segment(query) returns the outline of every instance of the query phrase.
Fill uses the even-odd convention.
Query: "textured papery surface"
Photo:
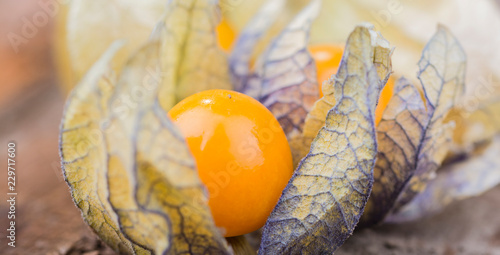
[[[418,76],[422,84],[424,96],[424,102],[420,97],[419,91],[405,80],[400,80],[395,94],[384,113],[382,120],[377,128],[379,147],[376,166],[374,172],[375,181],[373,191],[361,221],[363,226],[371,225],[382,221],[391,210],[397,211],[401,206],[409,202],[413,197],[424,189],[427,182],[432,179],[449,151],[451,139],[455,125],[453,121],[446,122],[446,118],[455,105],[458,99],[463,95],[465,66],[465,54],[456,40],[446,28],[439,26],[436,32],[424,49],[419,64],[420,70]]]
[[[242,92],[246,89],[247,84],[254,75],[253,71],[251,69],[251,60],[257,43],[262,38],[278,15],[281,9],[285,4],[285,0],[271,0],[265,3],[243,30],[235,43],[233,50],[229,58],[230,69],[232,78],[232,82],[235,90]]]
[[[261,89],[258,98],[274,115],[279,121],[289,140],[296,136],[302,136],[304,122],[308,112],[310,112],[315,102],[319,97],[317,82],[315,63],[307,49],[308,41],[308,35],[310,27],[319,11],[321,6],[321,1],[315,0],[310,3],[282,32],[271,44],[262,57],[262,65],[257,72]],[[297,152],[291,152],[296,156]]]
[[[204,253],[215,254],[227,253],[227,245],[213,222],[207,205],[205,190],[198,177],[193,159],[182,137],[167,117],[166,113],[160,106],[158,93],[164,84],[159,80],[151,77],[150,68],[157,65],[157,53],[160,47],[155,43],[151,43],[143,48],[129,60],[110,100],[111,105],[116,104],[106,125],[107,132],[106,141],[109,156],[108,165],[108,179],[110,194],[109,200],[117,214],[122,231],[135,243],[158,254],[170,254],[187,253],[200,254]],[[128,111],[116,111],[125,107],[117,102],[129,102],[135,99],[129,106]],[[133,97],[137,91],[142,91],[141,97]]]
[[[129,138],[131,148],[126,148],[126,144],[120,144],[117,140],[122,139],[127,132],[117,126],[123,124],[119,122],[112,123],[111,134],[108,139],[108,147],[110,158],[108,162],[108,180],[110,192],[110,202],[117,214],[122,231],[135,243],[157,254],[225,254],[229,253],[224,239],[215,226],[206,202],[205,190],[198,178],[193,160],[182,137],[167,118],[165,113],[157,103],[138,112],[134,117],[137,124]]]
[[[374,111],[382,83],[374,60],[380,52],[385,52],[390,67],[390,50],[387,43],[368,25],[356,27],[349,37],[343,59],[337,74],[331,85],[335,90],[336,106],[331,109],[325,117],[324,125],[313,142],[309,153],[302,161],[283,193],[277,205],[271,214],[264,228],[260,254],[296,254],[300,253],[321,254],[331,254],[350,236],[361,215],[370,192],[373,179],[372,173],[377,149],[374,124]]]
[[[387,213],[392,207],[394,202],[406,181],[414,170],[417,160],[418,149],[424,134],[424,130],[428,123],[429,119],[425,105],[417,88],[411,84],[406,79],[402,78],[397,83],[395,87],[395,93],[383,115],[382,119],[377,128],[378,151],[376,165],[374,169],[374,182],[372,192],[360,223],[363,225],[370,225],[378,222],[385,217]]]
[[[416,168],[402,190],[395,203],[393,210],[397,211],[401,206],[407,203],[417,194],[423,191],[427,182],[435,176],[435,172],[441,164],[449,150],[449,146],[455,125],[454,122],[445,123],[445,118],[463,95],[465,87],[464,81],[465,77],[466,57],[464,52],[456,38],[444,26],[438,26],[437,31],[426,46],[422,54],[422,57],[418,64],[420,69],[418,77],[421,81],[429,117],[429,124],[424,128],[425,132],[423,138],[418,147],[418,152]]]
[[[61,151],[65,172],[75,200],[87,222],[112,248],[121,253],[138,254],[229,254],[230,250],[219,229],[215,227],[207,202],[207,194],[198,177],[193,159],[184,140],[168,118],[163,106],[172,103],[159,92],[170,91],[176,86],[168,85],[161,56],[167,42],[161,29],[158,34],[127,61],[120,76],[115,80],[105,75],[106,65],[98,61],[95,68],[79,86],[68,100],[68,106],[64,116],[61,137]],[[212,8],[206,1],[197,1],[197,8]],[[95,143],[80,145],[80,140],[86,141],[98,137]],[[106,63],[110,61],[109,52],[102,61]],[[75,155],[73,150],[81,150],[80,154]]]
[[[251,70],[251,60],[255,53],[258,41],[263,39],[265,33],[269,30],[285,3],[281,0],[275,0],[267,2],[245,28],[236,44],[230,59],[231,72],[236,89],[259,100],[273,113],[280,123],[290,141],[302,136],[302,132],[306,116],[319,96],[315,66],[314,61],[307,49],[309,33],[312,24],[321,9],[321,0],[313,1],[298,13],[288,25],[284,27],[276,37],[270,41],[266,50],[260,55],[256,64]],[[297,150],[291,150],[295,157],[304,156],[299,154]],[[297,158],[293,161],[298,162],[301,158]]]
[[[62,166],[65,179],[70,187],[73,199],[78,208],[82,211],[82,216],[86,222],[99,236],[103,240],[115,250],[121,253],[134,253],[134,250],[142,250],[139,246],[133,244],[120,230],[117,216],[108,200],[109,192],[107,181],[107,169],[106,165],[107,157],[103,134],[101,127],[102,123],[107,117],[107,101],[111,94],[116,81],[110,70],[110,63],[121,45],[120,43],[114,43],[94,65],[72,92],[67,102],[61,126],[60,145],[60,152],[62,160]]]
[[[462,161],[448,165],[439,170],[437,177],[429,182],[425,190],[417,195],[411,202],[406,205],[396,214],[390,216],[387,220],[389,222],[401,222],[413,220],[434,214],[440,211],[445,207],[453,202],[479,195],[500,183],[500,159],[499,155],[500,149],[500,137],[496,136],[480,155],[475,155]]]
[[[321,127],[325,124],[325,120],[328,112],[337,102],[334,84],[335,84],[338,77],[332,75],[329,81],[323,83],[322,89],[324,96],[317,101],[315,103],[312,109],[306,117],[302,133],[301,135],[293,136],[290,140],[290,145],[294,154],[294,165],[297,165],[300,160],[309,152],[309,148],[311,143],[318,133]],[[393,49],[389,47],[389,43],[380,36],[374,36],[372,39],[373,43],[377,45],[374,50],[374,53],[372,63],[376,68],[378,76],[381,81],[379,86],[382,87],[387,81],[392,71],[392,65],[390,57],[392,53]],[[374,90],[371,96],[375,97],[374,101],[378,100],[379,93]],[[346,61],[343,58],[342,62]]]
[[[163,20],[157,26],[154,36],[159,38],[164,42],[161,46],[161,60],[163,84],[159,92],[161,106],[166,110],[170,109],[174,104],[188,96],[200,91],[212,89],[232,89],[229,72],[227,56],[218,46],[215,29],[219,22],[217,14],[218,0],[168,0],[167,11]]]

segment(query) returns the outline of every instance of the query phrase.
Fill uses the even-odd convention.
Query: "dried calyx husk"
[[[236,89],[255,98],[261,102],[273,113],[280,123],[290,143],[294,161],[294,165],[305,156],[300,154],[303,150],[294,145],[293,141],[303,136],[305,121],[307,115],[312,109],[319,96],[316,73],[316,66],[307,48],[310,28],[321,7],[321,2],[317,0],[313,1],[294,17],[290,23],[275,38],[258,58],[254,68],[250,66],[251,59],[256,49],[258,40],[262,40],[272,23],[266,20],[266,16],[278,16],[279,10],[284,4],[283,0],[270,1],[257,13],[255,18],[243,30],[239,40],[235,44],[234,50],[230,56],[231,70]]]
[[[271,214],[264,228],[260,252],[264,254],[284,254],[306,252],[314,254],[319,253],[332,253],[351,235],[362,213],[371,190],[377,145],[375,130],[374,113],[379,94],[391,71],[390,57],[392,50],[387,42],[369,25],[363,25],[355,28],[348,39],[338,73],[324,85],[325,96],[316,102],[308,116],[305,125],[312,124],[307,128],[314,129],[317,134],[311,144],[309,152],[302,160],[274,210]],[[315,132],[308,130],[309,134]]]
[[[466,106],[470,104],[464,99],[466,63],[466,55],[460,44],[447,28],[439,25],[437,31],[425,47],[419,64],[418,78],[422,85],[417,88],[404,78],[400,79],[395,89],[395,93],[389,104],[377,129],[379,147],[376,166],[374,170],[375,180],[372,193],[360,223],[362,227],[384,222],[400,222],[414,220],[438,212],[450,203],[480,194],[500,183],[500,164],[492,155],[496,149],[500,132],[499,97],[494,97],[471,109]]]
[[[384,221],[396,223],[414,220],[434,214],[440,211],[448,205],[454,202],[479,195],[500,184],[500,162],[498,158],[500,131],[500,97],[494,96],[473,107],[467,108],[469,101],[465,100],[449,112],[445,121],[452,121],[456,123],[456,128],[453,133],[453,138],[447,155],[441,167],[436,171],[435,178],[427,182],[424,190],[416,195],[414,199],[402,206],[398,212],[390,214]]]
[[[198,177],[193,159],[183,138],[168,118],[166,112],[179,98],[193,92],[191,88],[179,88],[195,78],[199,89],[218,88],[230,88],[228,68],[225,56],[217,46],[214,30],[217,24],[215,17],[217,5],[215,1],[168,1],[168,10],[163,19],[158,25],[150,41],[128,59],[119,75],[113,74],[111,64],[120,47],[116,42],[90,70],[69,96],[61,126],[61,153],[64,172],[75,202],[80,209],[85,220],[103,240],[119,253],[134,254],[162,254],[193,253],[230,254],[231,250],[213,220],[207,205],[207,192]],[[197,45],[199,37],[208,43]]]
[[[380,92],[392,71],[391,55],[393,50],[385,39],[369,24],[358,25],[349,36],[338,72],[323,84],[323,98],[319,98],[315,64],[307,49],[309,30],[321,7],[321,1],[313,0],[294,16],[269,43],[252,67],[257,44],[262,41],[273,21],[268,18],[277,16],[285,0],[268,1],[243,31],[229,58],[218,48],[214,31],[217,24],[217,2],[212,0],[189,1],[175,0],[168,2],[164,16],[152,33],[149,41],[122,63],[119,74],[112,68],[123,56],[125,41],[114,42],[82,79],[69,96],[61,125],[60,148],[64,173],[75,203],[81,211],[84,219],[100,237],[116,251],[125,254],[230,254],[235,252],[214,223],[207,204],[207,193],[197,174],[195,164],[184,140],[165,113],[177,102],[198,91],[215,88],[234,89],[251,95],[263,103],[278,119],[288,138],[297,168],[265,225],[259,250],[261,254],[333,253],[352,233],[359,220],[365,226],[385,221],[395,222],[414,219],[438,211],[450,202],[481,193],[500,182],[500,163],[495,156],[499,145],[498,99],[466,112],[457,104],[463,95],[466,58],[460,44],[446,28],[441,26],[424,49],[419,65],[421,86],[417,87],[404,78],[400,79],[380,124],[375,127],[374,112]]]
[[[395,93],[387,108],[377,129],[379,144],[376,166],[374,170],[375,178],[374,187],[362,223],[370,224],[380,222],[391,210],[396,211],[424,189],[426,184],[433,176],[443,161],[449,149],[455,123],[452,121],[446,122],[446,116],[454,107],[463,94],[464,89],[465,67],[466,59],[465,54],[458,42],[445,27],[439,26],[436,33],[425,47],[419,65],[418,77],[421,82],[424,97],[420,99],[420,94],[416,87],[404,78],[400,79],[395,89]]]

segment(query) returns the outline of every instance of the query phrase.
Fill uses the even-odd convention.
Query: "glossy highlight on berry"
[[[245,234],[256,230],[263,226],[267,218],[276,204],[283,190],[293,173],[291,152],[286,137],[277,120],[268,109],[259,102],[248,96],[237,92],[225,90],[210,90],[195,94],[185,99],[172,108],[168,113],[183,135],[195,159],[200,177],[209,192],[209,204],[216,225],[224,229],[226,237]]]

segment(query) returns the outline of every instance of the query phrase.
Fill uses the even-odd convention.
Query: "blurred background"
[[[0,163],[3,167],[1,184],[0,221],[1,230],[0,247],[0,254],[72,254],[72,250],[78,249],[79,242],[83,245],[96,246],[94,237],[83,222],[76,208],[72,203],[67,186],[62,177],[58,152],[58,132],[65,96],[59,89],[53,58],[53,49],[54,19],[48,15],[46,23],[41,17],[39,25],[33,29],[27,28],[35,16],[43,10],[39,2],[48,2],[34,0],[12,1],[0,1],[0,143],[6,150],[8,141],[15,141],[17,145],[16,166],[17,195],[16,222],[16,248],[7,247],[6,229],[9,223],[7,216],[7,174],[6,170],[7,158],[5,152],[0,158]],[[15,35],[23,35],[23,30],[28,33],[28,38],[21,40],[17,43]],[[87,250],[95,250],[94,246]]]
[[[16,248],[8,247],[5,231],[8,225],[7,182],[6,170],[1,172],[0,190],[3,194],[0,203],[0,254],[115,254],[96,238],[83,221],[71,198],[68,187],[62,177],[58,148],[59,125],[67,93],[93,62],[114,39],[127,38],[130,42],[127,51],[131,52],[145,40],[162,11],[163,1],[157,0],[140,1],[124,0],[104,1],[88,0],[88,5],[68,15],[64,0],[1,0],[0,5],[0,146],[5,155],[0,155],[2,170],[7,164],[7,142],[15,141],[17,145],[16,166],[18,199],[16,213]],[[471,1],[397,1],[393,0],[367,1],[362,0],[344,1],[324,1],[325,6],[311,34],[311,43],[342,43],[355,25],[361,21],[371,21],[396,48],[394,55],[395,75],[415,77],[417,60],[424,44],[433,34],[438,23],[449,26],[463,44],[469,58],[467,78],[468,94],[478,101],[500,89],[500,1],[493,0]],[[454,204],[438,215],[412,223],[382,226],[358,231],[336,254],[500,254],[500,186],[481,196]],[[224,17],[231,31],[237,34],[263,1],[230,0],[221,2]],[[290,8],[282,11],[291,13],[306,0],[290,0]]]

